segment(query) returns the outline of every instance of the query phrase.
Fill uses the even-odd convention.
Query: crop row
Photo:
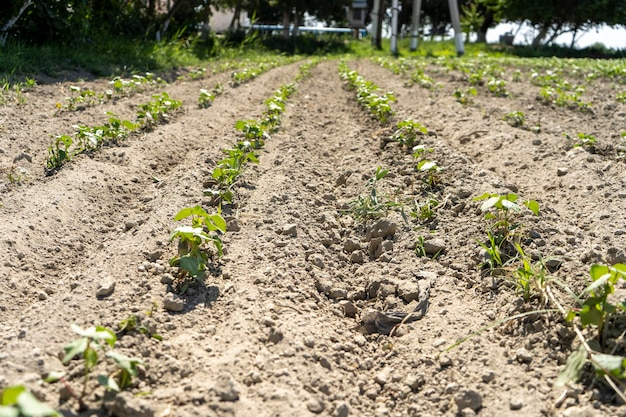
[[[364,108],[368,110],[374,118],[385,124],[390,120],[394,113],[390,104],[395,101],[395,96],[393,92],[386,92],[379,95],[380,88],[372,82],[367,80],[360,75],[357,71],[349,69],[346,63],[342,61],[339,65],[339,72],[341,79],[348,83],[350,89],[356,91],[357,102]]]
[[[540,216],[539,202],[532,200],[520,200],[517,194],[485,193],[472,199],[481,203],[480,207],[485,223],[486,237],[475,240],[483,251],[479,266],[481,273],[510,282],[525,302],[537,306],[536,310],[507,318],[494,324],[526,318],[531,315],[545,315],[547,320],[564,321],[569,324],[580,344],[579,349],[572,352],[557,381],[560,386],[579,380],[587,364],[595,373],[596,377],[604,380],[622,400],[626,400],[621,389],[626,382],[626,358],[621,350],[616,349],[620,333],[619,321],[625,318],[626,309],[623,304],[611,298],[619,282],[626,279],[626,264],[605,265],[592,264],[589,273],[591,283],[579,295],[563,281],[553,274],[560,264],[536,255],[530,256],[524,247],[525,242],[529,241],[527,231],[523,221],[527,214]],[[426,187],[419,202],[415,201],[409,212],[411,216],[423,221],[431,221],[441,206],[439,196],[444,183],[439,176],[443,171],[436,162],[422,159],[423,154],[434,151],[419,140],[429,134],[428,128],[413,120],[402,120],[396,124],[395,132],[386,142],[398,142],[402,149],[409,150],[418,161],[416,171],[425,174],[424,181]],[[405,203],[380,193],[376,186],[390,171],[378,167],[373,177],[367,182],[368,192],[365,196],[360,196],[350,204],[350,211],[356,220],[363,221],[384,216],[392,209],[405,213]],[[427,239],[422,236],[417,239],[415,250],[417,255],[437,257],[439,253],[429,254],[425,244]],[[595,138],[581,134],[575,146],[586,147],[592,146]],[[451,349],[486,329],[482,329],[448,347]],[[556,319],[552,313],[558,313]]]

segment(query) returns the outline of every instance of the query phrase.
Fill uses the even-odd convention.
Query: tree
[[[5,24],[0,27],[0,47],[3,47],[5,45],[8,34],[11,29],[19,19],[29,6],[33,4],[32,0],[24,0],[21,6],[17,10],[11,10],[15,12],[12,17],[8,18]],[[10,2],[9,7],[15,9],[15,2]]]

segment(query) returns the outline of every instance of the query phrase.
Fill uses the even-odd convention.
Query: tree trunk
[[[375,45],[374,45],[376,49],[382,49],[382,25],[384,17],[385,7],[385,0],[380,0],[379,7],[377,11],[378,15],[377,28],[377,32],[378,36],[376,40],[375,41]]]
[[[229,31],[232,31],[231,32],[236,28],[238,31],[240,28],[240,20],[241,10],[243,2],[243,0],[238,0],[236,4],[234,12],[233,17],[229,26]]]
[[[299,35],[299,27],[300,21],[299,16],[297,8],[295,11],[294,9],[294,19],[293,23],[294,27],[292,34],[292,37],[295,38]]]
[[[494,24],[494,17],[492,13],[489,13],[485,15],[483,22],[480,27],[477,33],[477,42],[480,43],[485,43],[487,42],[486,37],[487,32],[490,27]]]
[[[13,27],[27,8],[32,4],[32,0],[25,0],[22,6],[18,12],[17,15],[10,19],[5,25],[0,28],[0,47],[4,47],[6,43],[6,38],[7,40],[9,30]]]
[[[548,23],[544,23],[541,27],[538,34],[535,37],[532,42],[532,47],[538,47],[542,44],[543,40],[546,36],[551,26],[552,25]]]

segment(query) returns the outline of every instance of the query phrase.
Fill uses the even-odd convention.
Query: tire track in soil
[[[197,204],[202,198],[202,183],[212,167],[205,164],[221,154],[220,149],[234,141],[233,125],[238,118],[259,116],[263,100],[282,84],[293,78],[297,70],[297,63],[272,70],[249,83],[224,92],[209,109],[190,108],[171,122],[133,139],[123,147],[105,148],[91,156],[81,156],[53,176],[10,193],[0,214],[0,248],[4,254],[0,274],[0,336],[4,342],[1,359],[4,378],[11,380],[24,373],[63,369],[57,357],[62,345],[73,339],[68,325],[74,321],[81,326],[100,324],[113,327],[130,313],[149,310],[153,301],[161,299],[165,289],[137,270],[144,259],[171,255],[168,242],[173,216],[183,207]],[[113,296],[100,300],[95,297],[97,286],[109,276],[117,280]],[[160,296],[149,293],[154,288]],[[157,175],[161,182],[152,182]]]

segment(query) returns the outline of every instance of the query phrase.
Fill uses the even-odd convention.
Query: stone
[[[321,399],[317,398],[313,398],[306,402],[307,408],[310,412],[311,412],[315,414],[319,414],[323,412],[325,408],[325,404]]]
[[[512,410],[516,411],[522,409],[524,405],[523,399],[519,398],[515,398],[510,400],[509,407]]]
[[[347,297],[347,290],[340,288],[331,288],[328,294],[329,298],[334,299],[346,299]]]
[[[389,381],[390,377],[390,369],[386,368],[384,369],[374,376],[374,381],[380,385],[383,386]]]
[[[518,362],[527,364],[531,363],[534,357],[531,352],[524,348],[521,348],[516,351],[516,353],[515,357]]]
[[[415,283],[406,281],[401,281],[398,285],[397,290],[398,296],[407,304],[415,300],[419,300],[420,290],[419,286]]]
[[[101,282],[97,290],[96,295],[99,298],[103,298],[108,296],[112,294],[115,288],[115,284],[116,284],[115,280],[111,277],[105,277]]]
[[[352,171],[348,170],[340,175],[336,180],[335,182],[336,186],[346,185],[347,181],[348,178],[352,175]]]
[[[482,395],[475,390],[467,389],[463,389],[458,392],[454,397],[454,401],[460,411],[468,408],[474,411],[478,411],[482,406]]]
[[[494,380],[495,379],[495,375],[494,371],[490,370],[484,370],[481,375],[481,379],[484,383],[488,383]]]
[[[220,375],[215,382],[212,390],[217,396],[221,401],[228,402],[233,402],[239,400],[239,390],[236,385],[236,383],[231,376],[227,375]]]
[[[350,238],[344,243],[343,250],[347,253],[351,253],[357,250],[361,250],[361,244],[359,240],[354,238]]]
[[[325,267],[323,256],[320,254],[313,254],[311,255],[310,255],[308,260],[314,265],[320,269],[324,269]]]
[[[434,239],[425,240],[423,245],[425,250],[426,254],[433,255],[443,251],[446,249],[446,243],[443,239],[437,238],[432,238]]]
[[[348,317],[354,318],[355,317],[358,310],[352,302],[348,300],[342,300],[338,302],[338,304],[343,310],[345,316]]]
[[[568,173],[568,169],[564,167],[558,167],[556,173],[558,177],[564,176]]]
[[[356,250],[350,254],[350,258],[349,258],[352,263],[359,264],[363,264],[364,262],[364,252],[361,250]]]
[[[124,391],[124,392],[117,393],[113,402],[107,404],[107,408],[110,414],[119,417],[153,417],[161,414],[161,407],[153,401],[150,401],[139,397],[135,397],[132,393]]]
[[[367,228],[366,233],[366,237],[368,241],[374,238],[379,237],[383,238],[388,237],[393,237],[398,229],[399,227],[398,223],[392,221],[388,219],[380,219]]]
[[[47,299],[48,298],[48,294],[44,291],[38,291],[38,299],[41,301],[43,301]]]
[[[345,402],[338,402],[336,406],[334,411],[332,415],[334,417],[348,417],[349,415],[349,405]]]
[[[297,235],[297,225],[295,224],[285,224],[282,228],[281,234],[292,237],[296,237]]]
[[[183,311],[185,303],[185,299],[179,295],[171,293],[169,293],[164,297],[163,304],[165,309],[169,311],[178,312]]]

